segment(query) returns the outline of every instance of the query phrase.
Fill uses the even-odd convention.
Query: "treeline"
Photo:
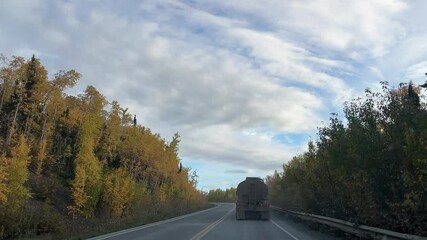
[[[136,119],[116,101],[110,102],[93,86],[88,86],[83,94],[76,96],[67,95],[63,90],[73,87],[81,76],[74,70],[60,71],[50,79],[45,68],[34,56],[29,60],[19,57],[13,57],[10,61],[2,55],[0,69],[0,239],[35,234],[59,234],[64,233],[75,234],[82,231],[90,232],[106,222],[112,223],[108,229],[122,222],[133,223],[143,223],[205,207],[204,195],[196,189],[197,175],[188,168],[181,167],[178,152],[180,139],[178,133],[168,142],[147,128],[137,124]]]
[[[206,196],[207,200],[211,202],[236,202],[237,199],[236,194],[236,188],[231,187],[224,190],[217,188],[219,189],[211,190],[209,191]]]
[[[338,218],[361,224],[402,232],[427,236],[427,114],[426,105],[420,101],[420,89],[412,84],[402,84],[396,89],[390,89],[387,83],[382,82],[382,92],[376,93],[366,90],[366,98],[353,100],[344,105],[345,120],[340,120],[336,114],[332,115],[328,126],[319,128],[317,140],[308,144],[308,151],[296,157],[283,166],[283,171],[267,177],[272,203],[284,208]]]

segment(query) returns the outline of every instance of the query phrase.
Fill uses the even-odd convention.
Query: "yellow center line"
[[[228,212],[221,218],[208,226],[201,231],[192,238],[190,239],[193,240],[199,240],[203,237],[214,228],[226,218],[234,209],[234,208]]]

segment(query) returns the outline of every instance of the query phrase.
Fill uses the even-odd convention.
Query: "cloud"
[[[214,163],[231,163],[236,166],[239,166],[257,171],[265,171],[276,168],[280,168],[285,159],[290,159],[296,154],[302,152],[304,146],[296,145],[287,145],[277,142],[272,139],[267,139],[262,135],[257,134],[253,135],[249,135],[245,133],[238,132],[228,125],[214,125],[194,130],[194,132],[184,131],[182,135],[182,156],[199,161],[208,161]]]
[[[405,78],[411,80],[416,80],[417,83],[424,83],[423,81],[427,80],[425,73],[427,73],[427,61],[423,61],[409,67],[406,69]]]
[[[332,68],[336,67],[349,68],[345,63],[329,59],[324,59],[314,56],[308,51],[293,44],[282,40],[271,34],[245,29],[232,29],[230,34],[236,37],[240,43],[250,48],[250,55],[262,61],[262,68],[267,72],[273,76],[277,76],[289,81],[295,81],[316,87],[326,89],[336,94],[343,92],[345,88],[345,84],[342,80],[320,71],[316,71],[315,67],[310,68],[307,62],[316,63],[321,68],[326,66]]]
[[[319,47],[331,50],[350,52],[352,50],[361,51],[369,57],[379,57],[387,52],[387,48],[393,44],[399,37],[405,34],[404,29],[395,16],[408,8],[407,3],[399,0],[371,0],[353,1],[327,0],[305,1],[287,1],[285,2],[276,0],[259,2],[255,0],[247,1],[232,1],[218,3],[214,1],[209,1],[212,9],[232,9],[239,15],[254,19],[252,23],[254,26],[258,26],[255,21],[265,23],[259,27],[267,26],[277,32],[288,35],[289,33],[297,35],[301,39],[313,47]]]
[[[177,131],[182,137],[180,156],[191,165],[203,163],[216,168],[215,172],[230,173],[234,178],[222,176],[228,184],[233,184],[245,174],[268,174],[305,149],[305,141],[316,133],[316,126],[327,119],[329,113],[339,109],[343,101],[351,98],[373,80],[386,79],[397,73],[407,77],[423,71],[427,54],[425,30],[419,23],[420,17],[409,21],[411,13],[420,9],[407,2],[397,0],[347,1],[331,0],[319,1],[226,1],[222,2],[207,0],[202,3],[184,1],[146,1],[139,3],[119,4],[114,1],[58,1],[6,1],[0,8],[0,43],[7,55],[19,54],[28,57],[35,53],[39,56],[51,74],[60,69],[74,68],[84,75],[73,94],[82,91],[86,85],[94,85],[110,100],[117,100],[138,117],[138,122],[167,138]],[[200,175],[201,182],[216,178]],[[293,136],[302,136],[295,140]]]
[[[237,174],[246,174],[249,172],[246,170],[232,169],[233,170],[228,170],[224,171],[224,173]]]

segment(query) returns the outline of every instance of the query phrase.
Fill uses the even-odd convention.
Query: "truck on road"
[[[236,208],[236,220],[243,220],[249,218],[254,218],[259,219],[268,220],[270,216],[269,209],[270,203],[268,199],[268,187],[261,178],[255,177],[248,177],[238,185],[236,195],[237,195]]]

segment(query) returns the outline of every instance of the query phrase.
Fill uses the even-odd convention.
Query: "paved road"
[[[327,240],[335,240],[340,239],[318,232],[314,231],[302,224],[295,223],[285,218],[278,213],[271,211],[271,219],[267,221],[253,220],[235,220],[235,213],[234,204],[222,203],[211,209],[177,218],[122,231],[96,237],[92,239],[125,240],[123,239],[135,240],[139,239],[144,240],[167,240],[171,239],[180,240],[197,240],[202,239],[206,240],[221,239],[243,239],[247,240],[256,239],[262,239],[301,240],[312,240],[316,239]]]

